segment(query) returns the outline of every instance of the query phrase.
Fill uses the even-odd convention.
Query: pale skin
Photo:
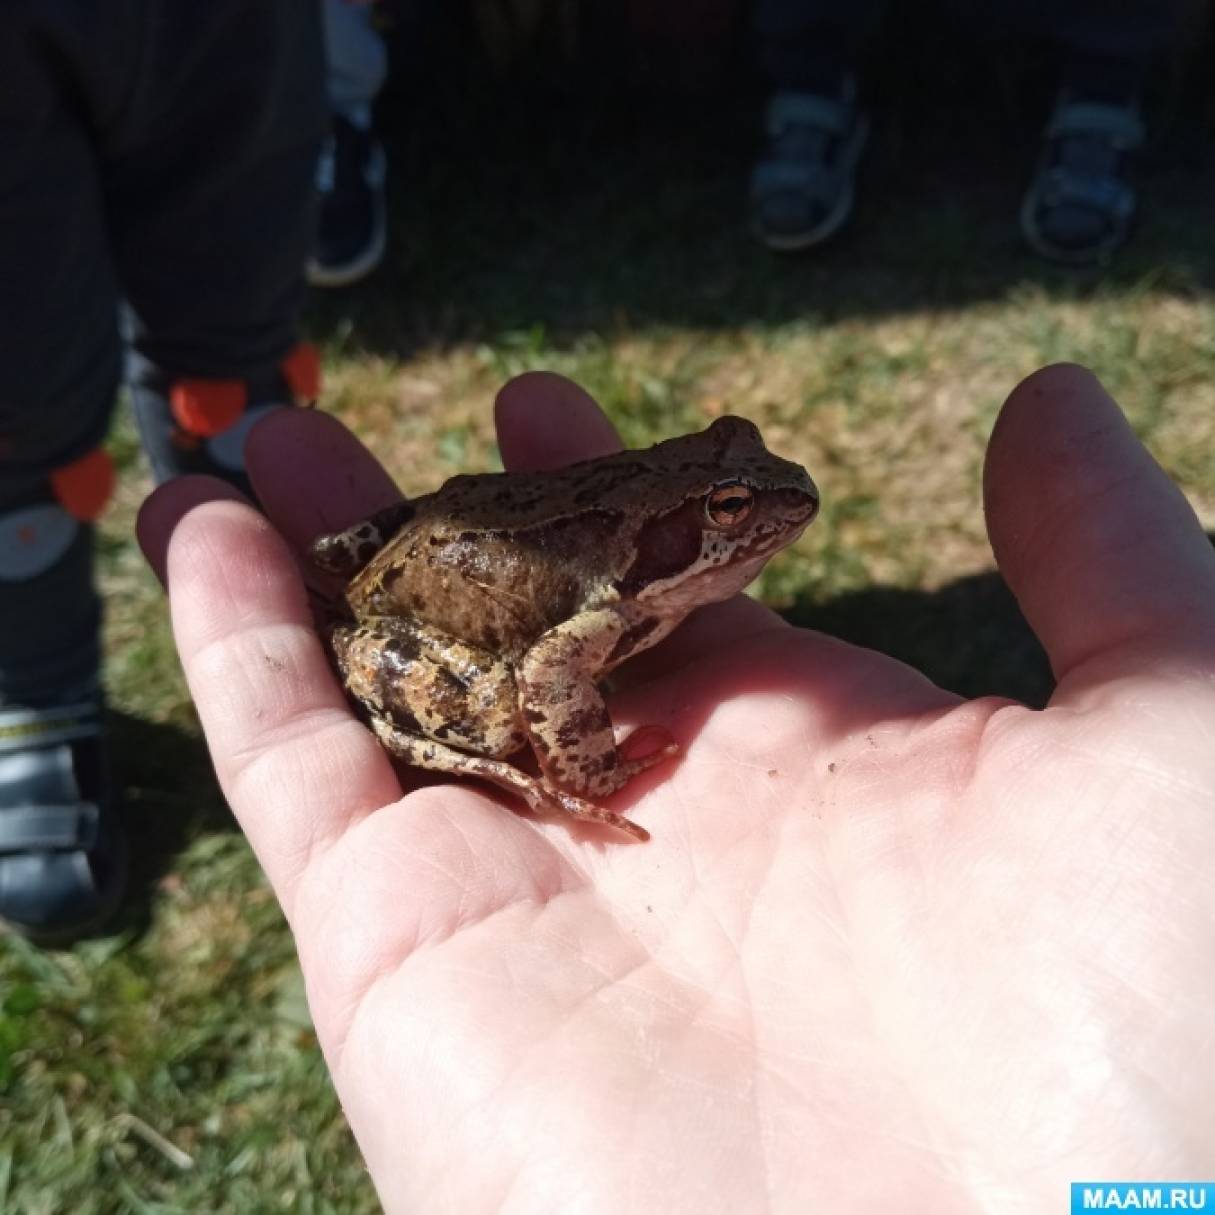
[[[600,828],[526,817],[474,784],[409,785],[348,707],[314,632],[295,557],[318,532],[342,527],[392,501],[392,484],[335,420],[287,410],[265,421],[251,439],[250,469],[274,527],[214,480],[184,479],[153,494],[139,520],[142,545],[169,588],[176,638],[222,785],[276,891],[296,939],[317,1030],[339,1094],[385,1207],[392,1212],[1033,1212],[1066,1210],[1069,1180],[1215,1176],[1215,555],[1193,513],[1090,374],[1056,366],[1015,389],[992,436],[983,489],[995,558],[1051,658],[1059,688],[1044,713],[999,700],[961,701],[895,661],[788,625],[746,598],[702,611],[646,658],[611,704],[617,726],[665,725],[687,750],[682,759],[641,777],[611,803],[654,833],[640,845]],[[591,401],[568,381],[533,374],[502,390],[496,416],[508,467],[554,466],[610,450],[617,440]]]

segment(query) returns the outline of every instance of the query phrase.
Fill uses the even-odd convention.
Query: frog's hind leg
[[[517,719],[515,682],[509,668],[495,656],[433,627],[406,618],[372,617],[358,625],[339,625],[330,633],[330,645],[347,690],[372,717],[384,717],[404,730],[481,755],[502,759],[524,747],[527,737]]]
[[[604,824],[623,831],[644,842],[650,838],[648,831],[624,817],[562,791],[548,788],[540,781],[502,760],[465,753],[443,743],[401,729],[385,718],[373,716],[370,723],[376,735],[391,754],[416,767],[457,776],[471,776],[486,780],[522,798],[534,812],[543,815],[561,811],[579,820]]]
[[[616,611],[606,610],[584,613],[553,628],[532,645],[515,672],[522,718],[548,784],[585,797],[598,798],[610,796],[639,774],[679,754],[680,748],[669,731],[659,726],[643,726],[617,744],[608,708],[594,681],[617,658],[635,652],[639,641],[662,634],[664,626],[632,625]]]

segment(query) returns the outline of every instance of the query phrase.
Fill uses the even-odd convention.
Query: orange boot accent
[[[213,437],[228,429],[239,420],[247,404],[247,389],[244,380],[202,379],[183,379],[174,383],[169,394],[169,402],[172,415],[179,426],[189,434],[205,438]]]
[[[298,404],[314,404],[318,399],[321,391],[322,373],[319,354],[315,347],[308,343],[298,343],[281,363],[280,369]]]
[[[50,472],[50,480],[53,492],[60,505],[79,522],[91,522],[100,516],[112,494],[115,480],[115,470],[111,457],[103,449],[97,449],[69,464]]]

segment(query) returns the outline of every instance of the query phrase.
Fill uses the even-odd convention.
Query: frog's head
[[[669,613],[681,613],[701,604],[726,599],[748,584],[772,555],[797,539],[817,514],[820,495],[803,467],[770,454],[753,422],[726,415],[702,432],[658,445],[666,480],[665,505],[642,520],[635,536],[635,558],[620,586],[621,592]]]

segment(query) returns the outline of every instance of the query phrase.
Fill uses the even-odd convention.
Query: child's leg
[[[136,353],[133,394],[158,477],[197,467],[241,480],[243,438],[259,408],[315,393],[315,367],[295,352],[295,324],[312,233],[311,182],[325,116],[318,11],[295,0],[183,2],[173,0],[113,0],[50,6],[42,0],[5,0],[0,9],[0,288],[5,325],[0,331],[0,726],[0,917],[30,935],[70,936],[105,914],[122,890],[124,852],[106,781],[97,682],[99,609],[92,583],[89,521],[105,496],[106,462],[96,454],[120,368],[116,281],[133,303]]]
[[[211,471],[243,485],[243,443],[254,421],[270,407],[316,396],[315,371],[297,352],[297,320],[305,289],[304,270],[315,232],[314,171],[327,117],[318,7],[295,0],[212,0],[208,4],[152,3],[154,33],[142,65],[138,105],[103,157],[102,178],[119,276],[133,314],[132,394],[141,431],[159,481],[185,471]]]
[[[123,852],[104,777],[98,680],[100,608],[92,581],[92,519],[108,496],[109,463],[99,450],[121,369],[115,279],[106,236],[92,129],[82,117],[85,106],[101,116],[118,108],[121,96],[87,71],[87,52],[111,58],[116,85],[128,66],[121,4],[93,29],[54,6],[31,0],[0,5],[0,386],[0,917],[33,934],[74,930],[102,915],[115,901],[122,885]]]

